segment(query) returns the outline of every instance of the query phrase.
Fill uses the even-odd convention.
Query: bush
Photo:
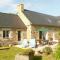
[[[60,60],[60,44],[58,44],[54,53],[54,56],[56,60]]]
[[[19,54],[22,55],[34,55],[34,51],[31,49],[22,49]]]
[[[43,53],[47,54],[48,55],[52,53],[52,48],[50,47],[46,47],[43,49]]]

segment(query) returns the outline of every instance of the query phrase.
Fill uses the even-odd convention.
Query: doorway
[[[21,31],[18,31],[18,41],[22,40],[21,39]]]
[[[42,35],[43,35],[41,30],[40,32],[39,30],[39,39],[42,39]]]

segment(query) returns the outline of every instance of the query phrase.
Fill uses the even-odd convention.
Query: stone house
[[[26,26],[25,25],[21,20],[18,15],[14,14],[4,13],[0,13],[0,40],[5,41],[6,40],[10,40],[17,41],[21,40],[21,36],[23,38],[22,32],[23,34],[26,29]]]
[[[58,17],[45,14],[32,11],[24,9],[24,5],[22,4],[17,6],[18,15],[24,23],[26,25],[27,29],[27,39],[31,39],[34,38],[39,41],[44,40],[42,39],[48,40],[52,39],[53,40],[59,40],[60,38],[59,39],[60,25],[60,19],[58,19]]]
[[[51,40],[49,39],[55,40],[59,40],[60,38],[59,39],[60,25],[60,19],[58,19],[58,17],[53,16],[45,14],[32,11],[24,9],[24,4],[19,4],[17,7],[17,14],[11,14],[7,13],[9,14],[5,13],[0,13],[0,40],[9,40],[18,41],[26,39],[28,40],[34,38],[40,42],[40,41],[44,39],[47,40]]]

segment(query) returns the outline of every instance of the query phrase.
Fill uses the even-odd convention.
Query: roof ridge
[[[18,14],[10,13],[0,12],[0,14],[7,14],[12,15],[16,15]]]

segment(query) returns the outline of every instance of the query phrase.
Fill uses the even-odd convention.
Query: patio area
[[[30,39],[29,41],[25,39],[25,40],[18,42],[18,45],[15,45],[15,47],[22,48],[31,48],[35,51],[41,51],[42,53],[43,48],[47,47],[51,47],[53,50],[54,51],[57,44],[58,44],[58,40],[48,41],[48,44],[47,41],[45,41],[41,44],[37,43],[38,45],[36,47],[36,43],[35,39]]]

